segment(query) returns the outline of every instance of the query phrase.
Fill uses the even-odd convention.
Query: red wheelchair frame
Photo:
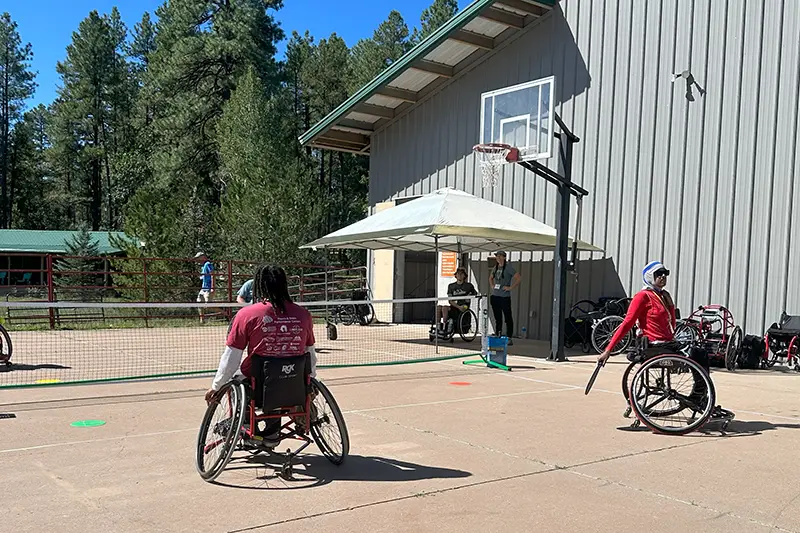
[[[314,441],[324,456],[335,465],[342,465],[349,451],[349,437],[341,410],[327,387],[310,376],[310,368],[305,368],[303,378],[286,390],[288,383],[273,391],[287,401],[300,400],[300,384],[306,388],[302,405],[277,406],[267,405],[268,410],[257,407],[258,377],[231,381],[219,390],[216,401],[209,404],[198,437],[196,464],[198,472],[205,480],[211,482],[223,471],[235,450],[245,450],[254,454],[272,450],[285,439],[301,441],[302,445],[294,451],[287,450],[279,475],[288,480],[293,479],[293,459]],[[265,443],[263,437],[258,434],[258,422],[281,420],[284,416],[290,419],[276,430],[275,445]],[[327,424],[336,425],[339,433],[339,442],[334,442],[328,434],[323,434],[320,428]],[[208,458],[209,452],[223,445],[221,456],[214,460]],[[222,407],[223,420],[213,423],[218,407]],[[320,397],[325,402],[318,405],[312,403]],[[220,406],[223,397],[227,402],[227,406]],[[286,370],[287,364],[282,372],[289,374],[291,370]],[[336,443],[341,445],[340,451],[336,450]],[[262,387],[262,391],[271,390]]]
[[[685,319],[682,324],[693,329],[697,336],[697,341],[700,346],[707,350],[710,363],[723,363],[728,370],[734,370],[737,361],[741,350],[743,335],[741,327],[736,325],[732,314],[729,309],[721,305],[713,304],[711,305],[700,306]]]

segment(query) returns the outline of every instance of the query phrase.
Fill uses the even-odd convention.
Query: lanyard
[[[650,290],[649,292],[655,296],[661,304],[664,309],[667,313],[668,317],[668,323],[671,334],[674,334],[674,327],[673,329],[671,314],[667,305],[662,296],[654,291]]]

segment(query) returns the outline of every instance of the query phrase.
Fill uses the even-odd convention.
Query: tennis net
[[[132,380],[212,374],[216,371],[230,325],[242,305],[228,302],[201,304],[166,303],[0,302],[0,319],[12,342],[10,366],[0,365],[0,388]],[[461,321],[466,330],[463,338],[453,324],[454,334],[433,335],[432,325],[436,306],[448,306],[448,299],[427,298],[395,300],[342,300],[299,303],[310,311],[313,317],[319,368],[413,363],[473,356],[481,352],[480,318],[484,298],[473,298],[470,307],[475,314]]]

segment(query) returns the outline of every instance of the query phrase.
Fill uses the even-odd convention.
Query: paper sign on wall
[[[446,278],[450,278],[454,276],[457,268],[457,252],[442,252],[441,254],[440,267],[441,277]]]

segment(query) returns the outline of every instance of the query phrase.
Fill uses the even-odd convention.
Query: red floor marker
[[[449,383],[450,385],[459,386],[468,386],[472,384],[469,382],[455,381]]]

